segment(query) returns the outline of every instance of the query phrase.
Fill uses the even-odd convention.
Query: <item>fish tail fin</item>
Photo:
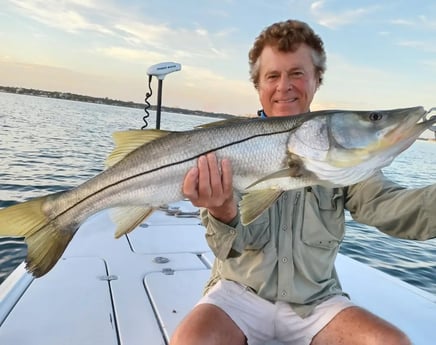
[[[47,196],[20,203],[0,210],[0,236],[24,237],[27,247],[26,269],[36,277],[39,277],[47,273],[57,262],[75,233],[77,229],[67,229],[58,227],[56,221],[46,215],[44,211],[47,200],[52,196]]]

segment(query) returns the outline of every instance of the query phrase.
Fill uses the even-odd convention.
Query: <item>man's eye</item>
[[[304,75],[303,71],[295,71],[291,73],[291,76],[294,78],[299,78],[303,76]]]

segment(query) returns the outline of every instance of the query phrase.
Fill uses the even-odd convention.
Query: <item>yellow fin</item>
[[[271,180],[282,178],[288,178],[292,175],[290,175],[291,172],[289,168],[287,168],[277,171],[276,171],[268,175],[264,176],[260,179],[256,181],[247,187],[246,190],[247,190],[261,183]]]
[[[61,229],[57,227],[56,222],[52,222],[43,212],[43,207],[45,202],[50,196],[35,199],[9,207],[0,210],[0,236],[17,236],[24,237],[28,248],[26,263],[26,267],[34,276],[38,277],[43,275],[49,271],[56,263],[59,259],[77,230],[74,224],[68,229]]]
[[[115,165],[127,155],[144,144],[152,141],[167,135],[172,132],[168,131],[153,129],[148,130],[137,130],[121,131],[113,133],[113,137],[115,144],[115,148],[106,160],[106,165],[107,167]]]
[[[132,231],[148,217],[150,216],[155,209],[150,207],[140,206],[135,207],[120,207],[114,208],[110,210],[110,217],[117,226],[115,234],[115,238],[118,238]]]
[[[242,199],[239,203],[240,212],[241,218],[241,222],[243,225],[247,225],[251,223],[255,220],[267,209],[276,201],[283,192],[282,190],[276,189],[267,189],[261,190],[253,191],[243,195]]]

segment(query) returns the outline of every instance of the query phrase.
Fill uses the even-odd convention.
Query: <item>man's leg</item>
[[[404,333],[393,325],[366,310],[356,306],[352,306],[343,310],[334,317],[313,339],[311,345],[411,345],[410,341]]]
[[[204,303],[196,306],[181,322],[171,338],[170,345],[219,345],[223,344],[236,345],[246,345],[246,340],[245,336],[231,318],[222,310],[218,307],[212,304]]]

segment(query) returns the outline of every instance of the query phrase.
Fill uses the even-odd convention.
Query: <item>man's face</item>
[[[269,116],[278,116],[295,115],[309,111],[313,97],[319,85],[318,78],[315,72],[315,67],[312,61],[311,50],[307,45],[301,44],[295,52],[281,52],[275,47],[269,46],[265,46],[259,58],[259,79],[258,88],[259,98],[265,113]]]

